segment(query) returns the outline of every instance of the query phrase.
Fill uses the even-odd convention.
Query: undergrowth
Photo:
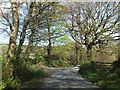
[[[13,66],[8,60],[7,61],[5,57],[1,57],[3,58],[0,58],[0,60],[2,63],[2,72],[1,70],[2,74],[2,83],[0,83],[0,90],[4,89],[8,89],[12,88],[10,89],[18,88],[22,88],[20,87],[24,84],[22,83],[28,82],[34,79],[41,79],[43,78],[45,74],[44,70],[37,66],[33,65],[29,63],[25,63],[22,59],[22,63],[19,64],[19,68],[16,69],[16,78],[14,78],[12,74],[13,72]]]
[[[81,67],[79,71],[82,76],[87,80],[90,81],[98,86],[102,88],[111,89],[115,90],[119,88],[120,90],[120,86],[119,84],[120,80],[119,76],[120,78],[120,71],[112,71],[112,66],[108,66],[103,64],[98,64],[94,62],[90,61],[85,61],[81,63]]]

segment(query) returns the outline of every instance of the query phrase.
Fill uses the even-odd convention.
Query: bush
[[[35,62],[35,63],[39,63],[40,61],[44,61],[44,57],[40,54],[36,53],[35,56],[35,60],[34,58]]]
[[[28,61],[27,59],[27,63],[34,64],[36,64],[40,62],[44,62],[45,61],[42,55],[37,53],[35,55],[30,57]]]
[[[15,59],[14,62],[16,65],[15,67],[14,65],[15,77],[14,79],[13,76],[13,66],[8,60],[7,61],[5,57],[4,57],[0,59],[1,62],[2,60],[2,83],[0,83],[0,90],[6,88],[6,89],[9,88],[18,88],[20,87],[22,82],[28,81],[35,78],[40,78],[44,76],[44,71],[41,69],[35,66],[30,64],[31,63],[26,63],[25,60],[19,59],[20,61],[16,63]]]
[[[68,61],[64,60],[60,60],[60,66],[65,67],[70,67],[70,63],[69,65]]]
[[[95,68],[96,66],[94,63],[94,62],[86,60],[84,62],[83,60],[80,64],[81,66],[79,72],[81,73],[85,73],[87,71],[85,70],[90,71],[95,71],[97,69]]]
[[[2,81],[0,84],[0,90],[1,90],[5,89],[6,85],[5,82]]]
[[[51,60],[50,62],[46,62],[46,65],[52,67],[69,67],[70,65],[67,61],[63,60]]]
[[[29,68],[32,72],[31,76],[33,77],[31,78],[40,78],[44,77],[45,73],[46,72],[42,69],[34,65],[30,65],[32,66],[29,66]]]
[[[83,77],[89,81],[90,81],[103,88],[116,88],[116,87],[120,88],[120,86],[118,84],[119,80],[120,81],[119,77],[120,77],[116,72],[112,73],[114,72],[111,72],[111,68],[106,66],[107,65],[101,64],[100,64],[90,61],[86,61],[82,63],[81,64],[81,68],[79,72],[81,73]]]
[[[37,76],[42,77],[44,75],[44,71],[43,70],[39,68],[34,66],[35,65],[27,64],[24,63],[20,65],[16,73],[17,73],[17,77],[21,80],[19,81],[26,82],[24,81],[29,81],[31,79],[39,77]]]
[[[2,60],[2,83],[0,85],[0,90],[2,89],[12,87],[10,88],[15,88],[20,86],[20,80],[18,79],[13,79],[12,73],[13,71],[13,67],[11,63],[10,65],[10,63],[5,57],[4,55],[0,60],[1,62]]]
[[[46,61],[53,60],[60,60],[61,58],[61,56],[57,54],[53,54],[55,55],[49,55],[51,56],[45,55],[44,58]]]

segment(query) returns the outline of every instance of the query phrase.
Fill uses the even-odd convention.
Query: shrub
[[[111,68],[106,66],[107,65],[101,64],[96,63],[91,61],[86,62],[88,61],[85,62],[81,64],[81,68],[79,72],[81,73],[83,77],[89,81],[90,81],[103,88],[120,88],[120,86],[118,84],[119,80],[120,82],[119,76],[116,72],[112,73],[114,72],[111,72]]]
[[[64,60],[60,60],[60,66],[65,67],[69,67],[71,65],[67,62],[69,61]]]
[[[17,71],[17,76],[22,82],[29,81],[31,79],[39,77],[37,76],[42,77],[44,75],[44,71],[43,70],[39,68],[34,66],[35,65],[27,64],[24,63],[20,65]]]
[[[6,56],[3,56],[0,60],[1,62],[2,60],[2,83],[0,85],[0,89],[9,88],[9,87],[13,88],[21,86],[20,85],[20,80],[18,79],[13,79],[12,73],[13,71],[13,67],[11,63],[4,57]]]
[[[45,55],[44,58],[46,61],[53,60],[60,60],[61,58],[61,56],[57,54],[55,54],[48,56],[49,55]]]
[[[92,61],[84,60],[86,61],[82,61],[80,65],[81,65],[79,72],[81,73],[85,73],[87,71],[85,70],[90,71],[94,71],[95,69],[95,65]]]
[[[15,77],[14,79],[13,76],[13,66],[8,60],[7,61],[5,57],[2,57],[0,60],[1,62],[2,60],[2,83],[0,83],[0,90],[6,88],[6,89],[9,88],[18,88],[20,87],[22,82],[28,81],[35,78],[39,78],[44,76],[44,71],[41,69],[32,65],[29,63],[25,62],[25,60],[21,59],[19,59],[20,61],[16,63],[16,60],[14,60],[14,62],[16,65],[15,67],[14,65]]]
[[[34,64],[36,64],[40,62],[44,62],[45,61],[42,55],[37,53],[36,54],[30,57],[28,61],[27,59],[27,63]]]
[[[46,62],[46,65],[52,67],[69,67],[70,65],[67,61],[63,60],[50,60],[50,62]]]
[[[32,72],[31,76],[33,77],[31,78],[40,78],[44,76],[45,74],[44,70],[34,65],[30,65],[29,68]]]

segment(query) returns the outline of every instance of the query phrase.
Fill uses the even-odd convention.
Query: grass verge
[[[112,66],[107,66],[103,64],[99,64],[89,61],[87,61],[81,64],[81,69],[79,71],[80,73],[83,77],[84,78],[89,81],[93,83],[102,88],[108,89],[112,90],[111,89],[115,90],[118,89],[116,90],[120,89],[120,83],[119,85],[120,80],[119,76],[120,78],[120,70],[116,70],[112,71]]]

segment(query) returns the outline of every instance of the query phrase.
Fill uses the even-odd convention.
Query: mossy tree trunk
[[[16,76],[16,71],[18,63],[19,62],[15,60],[18,60],[15,58],[16,52],[16,41],[18,33],[19,23],[19,18],[18,11],[17,0],[12,0],[12,5],[11,3],[12,11],[12,16],[13,20],[12,24],[9,24],[10,26],[11,31],[10,36],[8,49],[7,53],[7,57],[13,65],[13,72],[12,73],[14,79]]]
[[[18,10],[17,5],[17,0],[12,0],[12,12],[13,24],[10,24],[11,33],[10,34],[9,45],[7,53],[8,54],[8,58],[11,59],[15,56],[16,42],[18,32],[19,22]],[[10,22],[9,21],[9,23],[10,23]]]

